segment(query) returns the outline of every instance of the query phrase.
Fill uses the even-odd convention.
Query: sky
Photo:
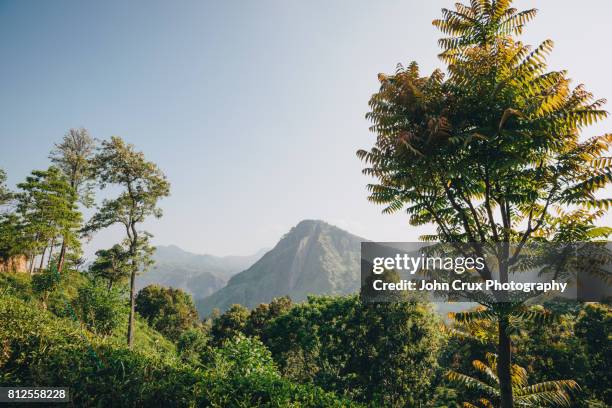
[[[159,203],[165,212],[163,218],[145,223],[158,245],[174,244],[193,252],[219,255],[248,254],[274,246],[281,236],[302,219],[322,219],[365,238],[378,241],[414,241],[430,228],[411,228],[405,214],[383,215],[380,207],[366,201],[368,179],[360,173],[363,166],[354,153],[374,143],[365,118],[368,99],[378,88],[377,73],[392,73],[397,63],[419,62],[423,74],[443,65],[437,58],[439,34],[431,24],[443,7],[453,7],[453,0],[318,0],[136,1],[0,0],[0,167],[7,171],[12,188],[32,170],[49,167],[48,152],[70,127],[86,127],[98,140],[120,135],[162,168],[171,183],[171,196]],[[534,45],[549,37],[556,42],[549,67],[567,69],[575,84],[583,83],[598,97],[612,97],[609,18],[612,8],[610,0],[591,0],[579,4],[568,0],[515,1],[516,8],[537,7],[541,12],[525,33],[523,41]],[[122,240],[122,231],[117,227],[100,232],[86,247],[86,255]],[[586,137],[612,130],[611,118],[585,131]],[[612,224],[610,215],[602,223]]]

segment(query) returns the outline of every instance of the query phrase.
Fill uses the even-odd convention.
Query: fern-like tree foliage
[[[540,408],[553,407],[571,407],[571,393],[580,388],[574,380],[566,380],[548,381],[529,385],[526,369],[514,364],[511,368],[511,377],[513,393],[515,397],[514,402],[516,407],[536,407]],[[463,408],[491,408],[499,406],[500,396],[500,383],[497,373],[497,355],[488,352],[485,362],[478,360],[472,361],[472,366],[480,378],[473,377],[453,371],[446,372],[446,378],[450,381],[466,388],[477,392],[482,395],[475,403],[463,402]]]
[[[547,68],[546,58],[553,45],[549,39],[533,49],[516,38],[526,23],[535,16],[536,10],[518,11],[511,7],[511,1],[473,0],[467,5],[457,4],[455,11],[443,10],[443,19],[433,22],[447,36],[440,41],[447,74],[438,69],[429,75],[422,75],[416,62],[399,66],[393,75],[379,74],[380,90],[371,97],[368,116],[377,140],[372,148],[356,152],[366,165],[363,172],[377,181],[368,185],[370,202],[384,205],[384,214],[406,210],[412,225],[435,224],[436,233],[423,236],[423,240],[469,245],[474,253],[481,255],[485,245],[498,247],[496,264],[502,281],[507,281],[509,267],[516,262],[524,245],[531,242],[573,242],[600,239],[610,234],[611,229],[595,226],[611,205],[612,199],[598,194],[612,179],[612,157],[606,155],[612,140],[611,133],[586,139],[580,136],[584,128],[606,117],[603,99],[597,99],[582,85],[572,86],[566,71],[552,71]],[[520,302],[488,304],[478,318],[488,318],[497,323],[499,334],[497,373],[500,383],[500,407],[514,407],[511,377],[511,331],[522,319],[546,317],[527,311]],[[485,267],[482,278],[490,278]]]

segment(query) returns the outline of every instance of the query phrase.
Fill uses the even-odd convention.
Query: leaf
[[[498,127],[500,131],[509,118],[513,116],[524,117],[524,114],[517,110],[512,108],[507,108],[502,115]]]

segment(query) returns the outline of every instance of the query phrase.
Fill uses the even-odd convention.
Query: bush
[[[50,295],[54,290],[58,288],[61,281],[61,277],[56,268],[53,267],[33,276],[31,282],[33,292],[38,295],[42,303],[43,308],[47,309],[47,301]]]
[[[211,334],[213,342],[216,346],[222,345],[224,341],[234,338],[237,335],[244,332],[250,313],[248,309],[243,306],[238,304],[234,304],[225,312],[213,320],[211,330]]]
[[[177,342],[177,350],[183,360],[195,365],[200,365],[212,362],[213,354],[212,346],[209,343],[210,339],[204,331],[200,328],[193,328],[182,333]]]
[[[110,290],[94,281],[90,281],[88,284],[78,289],[77,296],[74,302],[76,312],[82,322],[86,325],[89,330],[101,335],[109,335],[119,326],[125,324],[127,318],[128,310],[127,304],[125,299],[120,291],[114,288]]]
[[[157,285],[149,285],[138,292],[136,299],[136,311],[147,320],[150,325],[170,339],[176,341],[184,331],[200,325],[196,308],[190,295],[179,289],[167,288]]]

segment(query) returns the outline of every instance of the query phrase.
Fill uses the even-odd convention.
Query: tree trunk
[[[36,256],[35,252],[32,252],[30,265],[29,272],[31,276],[33,274],[35,261]]]
[[[52,240],[51,245],[49,249],[49,252],[47,264],[47,268],[49,268],[51,264],[53,249],[55,245],[55,241],[56,239],[55,236]]]
[[[130,307],[128,327],[127,338],[128,346],[130,349],[133,347],[134,329],[135,300],[135,283],[136,269],[134,264],[134,268],[132,270],[130,278]]]
[[[128,229],[128,235],[130,238],[130,248],[131,264],[132,268],[130,278],[130,310],[128,328],[128,347],[131,349],[133,345],[134,329],[135,300],[135,279],[138,268],[138,262],[136,258],[138,242],[138,231],[137,233],[135,222],[130,222]]]
[[[45,255],[47,248],[48,247],[44,247],[42,252],[40,261],[39,266],[39,270],[42,270],[43,268]]]
[[[498,326],[498,333],[499,337],[498,350],[497,373],[500,386],[500,398],[501,396],[500,408],[514,408],[511,374],[511,366],[512,362],[511,349],[511,340],[509,334],[507,333],[508,325],[508,318],[504,316],[499,319]]]
[[[58,261],[58,268],[57,266],[58,273],[62,273],[61,272],[63,268],[65,257],[67,247],[66,240],[64,237],[63,239]]]

